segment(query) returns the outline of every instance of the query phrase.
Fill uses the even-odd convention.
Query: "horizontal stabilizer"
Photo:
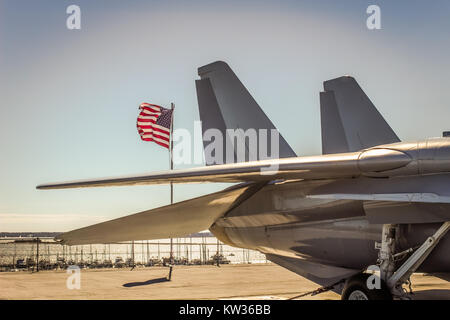
[[[353,77],[345,76],[323,82],[325,92],[320,96],[323,151],[324,154],[356,151],[379,145],[400,142],[400,140],[361,88]]]
[[[65,244],[72,245],[76,245],[100,243],[110,243],[126,241],[160,239],[185,236],[189,234],[208,229],[214,223],[216,219],[223,215],[250,187],[237,188],[226,190],[171,205],[149,210],[90,226],[61,234],[57,238]]]

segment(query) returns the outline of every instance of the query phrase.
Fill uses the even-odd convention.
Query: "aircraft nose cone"
[[[358,165],[361,171],[365,173],[368,172],[381,172],[400,168],[405,166],[409,164],[413,159],[407,154],[401,151],[383,148],[377,148],[375,149],[370,149],[362,152],[359,157],[358,161]]]

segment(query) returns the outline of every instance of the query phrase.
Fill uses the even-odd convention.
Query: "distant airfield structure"
[[[112,268],[164,266],[170,264],[170,239],[146,241],[119,242],[107,244],[70,246],[64,245],[54,241],[54,237],[60,233],[5,233],[0,233],[0,271],[33,271],[59,269],[65,269],[70,265],[76,265],[82,268]],[[186,237],[173,239],[174,249],[174,265],[195,265],[262,262],[267,262],[265,256],[255,251],[230,247],[217,240],[210,232],[199,232]]]

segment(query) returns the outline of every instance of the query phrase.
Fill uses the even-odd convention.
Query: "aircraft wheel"
[[[359,274],[347,280],[347,281],[342,292],[341,299],[344,300],[392,300],[392,296],[384,281],[381,281],[381,289],[367,289],[367,279],[371,274]]]

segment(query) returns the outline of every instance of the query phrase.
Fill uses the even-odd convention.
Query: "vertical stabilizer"
[[[349,151],[349,148],[340,116],[337,107],[335,98],[333,92],[329,91],[320,93],[320,106],[321,122],[322,144],[322,154],[331,154]]]
[[[352,152],[378,145],[399,142],[400,140],[361,88],[353,77],[346,76],[323,82],[325,91],[321,93],[321,114],[323,153]]]
[[[199,68],[198,73],[201,79],[196,81],[197,94],[199,110],[203,133],[209,129],[218,129],[228,141],[241,142],[245,143],[245,159],[238,159],[236,148],[232,157],[227,157],[226,143],[223,144],[223,163],[256,160],[261,160],[259,147],[261,142],[267,145],[267,155],[273,155],[271,141],[271,130],[276,130],[275,126],[265,114],[232,70],[225,62],[218,61]],[[252,148],[249,144],[251,140],[248,136],[244,136],[229,138],[228,130],[242,129],[246,133],[250,129],[254,129],[258,133],[256,137],[258,149]],[[278,158],[292,157],[297,156],[285,140],[280,134],[278,138],[279,151]],[[264,141],[260,141],[259,133],[261,129],[265,129],[267,134]],[[206,153],[206,160],[207,164],[217,164],[214,161],[208,160],[208,156]],[[209,141],[204,141],[205,148]]]

